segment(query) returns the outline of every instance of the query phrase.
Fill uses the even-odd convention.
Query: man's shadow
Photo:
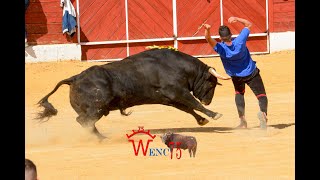
[[[31,57],[36,58],[36,55],[34,50],[32,46],[27,46],[29,47],[25,47],[25,57],[29,56],[33,56]]]
[[[38,44],[37,42],[39,38],[48,33],[47,24],[47,18],[43,10],[40,0],[33,0],[35,1],[30,1],[30,2],[25,14],[25,22],[27,35],[27,39],[29,46],[25,48],[25,58],[29,55],[33,57],[34,58],[36,58],[36,56],[32,46]]]
[[[270,125],[268,126],[273,127],[277,129],[283,129],[289,127],[293,125],[295,125],[295,123],[290,123],[288,124],[280,124]]]
[[[37,42],[39,38],[48,33],[47,22],[47,18],[43,10],[40,0],[33,0],[35,1],[30,1],[30,2],[25,14],[25,19],[27,35],[29,45],[35,45],[39,44]]]
[[[38,0],[33,0],[32,2],[31,0],[25,14],[25,20],[27,36],[27,39],[29,46],[25,48],[25,58],[29,55],[33,57],[33,58],[37,58],[33,47],[34,45],[38,45],[39,39],[43,36],[48,34],[49,33],[61,33],[61,36],[64,36],[68,42],[73,43],[77,43],[77,32],[72,36],[68,35],[67,33],[63,34],[62,33],[62,22],[58,24],[55,24],[50,21],[55,21],[56,17],[62,18],[63,10],[64,9],[60,7],[60,2],[58,1],[53,3],[57,3],[59,7],[56,7],[60,9],[58,10],[53,13],[49,13],[45,14],[43,10],[42,3]],[[50,30],[50,32],[48,32],[48,25],[55,26],[59,26],[59,28],[51,28],[52,29],[57,29],[55,30]],[[73,6],[76,7],[76,1],[72,0]],[[48,23],[47,17],[51,19]],[[55,32],[55,31],[59,30],[59,32]],[[48,45],[48,42],[44,43]],[[52,24],[47,24],[50,23]]]

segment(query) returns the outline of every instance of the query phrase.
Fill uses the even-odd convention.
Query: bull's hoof
[[[99,143],[102,143],[106,138],[104,135],[103,137],[99,137],[98,140]]]
[[[217,113],[212,117],[214,119],[212,120],[216,120],[223,116],[223,114]]]
[[[96,136],[99,142],[102,142],[103,140],[107,138],[108,137],[101,135],[103,134],[98,133],[100,134],[96,134]]]
[[[204,119],[197,121],[200,126],[206,125],[209,121],[210,120]]]

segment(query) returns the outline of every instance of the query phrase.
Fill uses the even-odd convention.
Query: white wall
[[[291,32],[286,32],[270,33],[270,53],[278,51],[287,50],[294,50],[295,48],[295,32],[293,32],[289,31]]]
[[[53,61],[74,60],[81,60],[81,46],[76,44],[77,43],[74,43],[70,44],[63,44],[47,45],[43,45],[29,46],[25,48],[25,62],[29,63],[32,62],[44,62]]]

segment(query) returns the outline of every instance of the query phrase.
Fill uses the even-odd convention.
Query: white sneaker
[[[258,114],[258,117],[260,121],[260,129],[267,129],[267,118],[265,114],[266,113],[264,113],[260,111]]]

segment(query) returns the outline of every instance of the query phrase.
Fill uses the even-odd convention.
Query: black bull
[[[48,101],[49,96],[53,94],[61,85],[66,84],[70,85],[70,104],[79,116],[75,120],[100,138],[105,138],[96,129],[95,124],[103,115],[107,116],[111,110],[119,110],[123,116],[131,114],[125,112],[126,108],[138,105],[149,104],[160,104],[174,107],[192,115],[197,121],[198,125],[204,125],[209,122],[194,111],[195,110],[199,111],[216,120],[223,115],[212,111],[204,107],[201,103],[208,105],[211,103],[214,93],[217,84],[222,85],[217,82],[217,78],[208,72],[209,67],[198,59],[182,52],[168,49],[151,49],[128,57],[120,61],[105,64],[100,66],[96,65],[85,70],[79,74],[59,82],[51,92],[41,99],[38,104],[45,109],[40,112],[36,118],[43,122],[45,119],[57,114],[57,110]],[[200,102],[195,99],[195,97],[200,100]]]

